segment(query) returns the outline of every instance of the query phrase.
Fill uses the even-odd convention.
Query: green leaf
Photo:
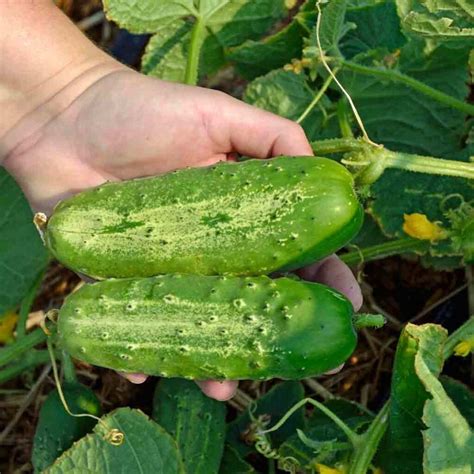
[[[397,82],[382,82],[377,76],[359,75],[345,71],[340,77],[352,96],[370,136],[373,140],[394,150],[455,159],[461,158],[463,136],[465,132],[465,115]],[[443,213],[445,197],[459,193],[467,203],[474,198],[474,187],[465,179],[433,176],[396,170],[387,170],[371,188],[371,200],[368,209],[388,237],[405,237],[402,227],[404,214],[423,213],[433,222],[440,222],[449,229],[449,223]],[[464,99],[467,93],[467,50],[449,50],[441,46],[428,54],[421,49],[421,44],[410,43],[402,48],[399,65],[400,71],[459,99]],[[431,253],[436,256],[456,256],[460,253],[447,242],[431,246]]]
[[[195,15],[194,0],[105,0],[103,2],[107,18],[117,23],[121,27],[126,29],[134,33],[154,33],[168,24],[186,16]]]
[[[429,395],[421,379],[428,373],[435,379],[440,373],[443,363],[443,346],[447,338],[447,332],[440,326],[429,324],[418,326],[409,323],[403,330],[398,343],[392,375],[391,397],[388,428],[379,448],[377,465],[380,464],[386,474],[414,474],[423,472],[422,464],[423,452],[423,437],[422,433],[426,426],[422,420],[424,407]]]
[[[199,388],[194,382],[182,379],[162,379],[156,387],[153,404],[153,418],[172,435],[178,444],[187,473],[192,474],[210,474],[218,472],[224,447],[226,407],[224,403],[213,400],[203,394]]]
[[[199,3],[199,11],[207,27],[216,37],[221,45],[226,47],[235,46],[243,42],[248,39],[257,39],[267,32],[269,28],[273,26],[277,20],[281,19],[287,11],[284,5],[284,0],[201,0]]]
[[[207,0],[183,2],[172,2],[168,7],[166,16],[160,2],[147,6],[150,10],[149,15],[145,15],[145,5],[136,11],[133,7],[133,15],[127,10],[128,17],[122,13],[126,9],[121,1],[109,0],[110,4],[106,3],[106,8],[110,8],[109,14],[122,26],[133,31],[137,30],[156,33],[150,41],[142,62],[142,70],[147,74],[167,80],[184,82],[188,51],[192,36],[190,32],[197,17],[204,26],[204,40],[200,56],[200,75],[211,74],[215,72],[225,63],[224,48],[238,45],[248,39],[258,39],[286,13],[283,0],[218,0]]]
[[[310,29],[314,26],[316,16],[314,12],[309,13],[298,13],[287,26],[275,34],[265,38],[261,41],[256,41],[248,40],[238,47],[231,49],[226,57],[236,65],[237,72],[245,78],[250,80],[263,75],[274,69],[282,67],[293,59],[297,59],[301,57],[303,45],[303,39],[309,35]]]
[[[423,433],[424,454],[423,461],[424,472],[429,473],[458,474],[471,474],[474,466],[474,437],[468,424],[444,390],[442,384],[432,372],[423,359],[419,358],[415,361],[417,373],[431,398],[426,401],[422,419],[427,428]]]
[[[135,473],[172,474],[184,474],[184,469],[176,443],[166,431],[140,411],[127,408],[120,408],[101,418],[101,422],[96,425],[93,432],[74,444],[72,448],[65,452],[45,473],[58,474],[77,472],[100,474]],[[114,433],[110,430],[118,430],[124,435],[123,442],[118,445],[111,444],[110,438]]]
[[[313,99],[313,93],[306,81],[306,77],[303,73],[297,74],[291,71],[286,71],[281,70],[275,70],[264,76],[258,78],[248,85],[243,97],[244,101],[258,107],[269,111],[291,120],[296,120],[302,114]],[[303,123],[304,128],[307,135],[310,139],[316,136],[321,129],[324,121],[323,116],[319,108],[315,108]],[[323,98],[320,103],[326,107],[331,105],[328,99]]]
[[[189,21],[182,19],[178,19],[160,28],[150,40],[143,55],[141,68],[143,73],[160,78],[160,79],[178,82],[184,82],[187,62],[187,48],[190,37],[193,24]]]
[[[446,376],[442,376],[440,379],[444,389],[447,394],[456,406],[458,410],[468,423],[470,425],[471,429],[474,428],[474,393],[470,388],[458,381]]]
[[[384,48],[388,51],[393,51],[403,46],[406,42],[406,38],[400,31],[400,24],[395,5],[393,1],[385,1],[362,8],[348,10],[346,16],[346,21],[355,24],[356,28],[350,31],[341,39],[340,47],[342,54],[347,58],[351,58],[357,54],[367,52],[374,49]]]
[[[414,0],[397,0],[397,5],[399,14],[402,21],[403,28],[409,33],[436,40],[456,42],[463,45],[470,43],[474,45],[474,7],[473,3],[466,0],[429,0],[421,2]]]
[[[320,29],[320,40],[323,51],[330,55],[340,55],[339,50],[339,42],[341,39],[349,29],[345,23],[345,16],[347,5],[347,0],[332,0],[322,9],[322,13]],[[314,41],[310,44],[316,44]]]
[[[294,466],[309,470],[317,462],[326,463],[332,465],[345,459],[350,452],[342,443],[348,441],[346,436],[342,430],[329,418],[316,408],[307,422],[307,426],[302,433],[296,434],[288,438],[279,448],[279,454],[284,458],[295,460]],[[357,432],[362,430],[373,419],[373,415],[357,403],[342,399],[327,400],[324,404],[352,429]],[[306,436],[311,442],[306,441]],[[317,447],[319,452],[314,452]]]
[[[256,472],[254,468],[249,464],[242,459],[236,450],[229,445],[226,445],[225,447],[219,472],[221,474],[255,474]]]
[[[32,453],[32,463],[36,472],[41,472],[48,467],[65,451],[71,447],[73,443],[91,431],[96,424],[96,420],[88,417],[73,417],[66,412],[61,401],[57,390],[53,390],[48,395],[41,408],[34,438]],[[64,397],[71,412],[76,414],[88,413],[98,417],[101,412],[100,403],[92,390],[78,383],[63,385]]]
[[[22,192],[11,176],[6,172],[4,168],[0,168],[0,314],[17,307],[35,282],[39,274],[45,267],[48,261],[48,254],[33,223],[33,216],[28,203]]]
[[[257,400],[254,416],[267,415],[269,418],[269,427],[279,421],[292,406],[303,399],[304,393],[302,385],[296,381],[286,381],[276,385],[267,393]],[[228,425],[227,436],[227,442],[242,456],[246,456],[254,449],[242,439],[245,437],[251,441],[252,435],[252,424],[248,408],[244,413]],[[270,435],[273,447],[278,447],[287,437],[294,434],[298,428],[304,428],[304,410],[301,408],[295,412],[281,428]]]

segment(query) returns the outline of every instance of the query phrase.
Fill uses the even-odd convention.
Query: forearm
[[[50,0],[5,0],[0,3],[0,162],[28,135],[32,134],[67,107],[88,86],[108,72],[122,67],[89,41]]]

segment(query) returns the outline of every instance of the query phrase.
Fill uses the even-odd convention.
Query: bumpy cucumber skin
[[[220,277],[189,275],[166,275],[141,279],[108,280],[85,286],[69,296],[60,311],[58,329],[61,344],[74,357],[92,364],[127,372],[141,372],[153,375],[199,379],[299,379],[322,373],[341,364],[355,349],[357,336],[352,325],[353,306],[344,296],[326,286],[287,278],[271,279],[267,277]]]
[[[32,453],[32,462],[35,474],[42,472],[48,467],[65,451],[71,447],[74,442],[91,432],[96,423],[94,419],[87,417],[73,417],[66,412],[56,389],[48,395],[41,408],[34,438]],[[63,389],[64,395],[70,409],[74,413],[89,413],[99,417],[101,413],[100,403],[93,391],[79,383],[71,384],[64,384]]]
[[[67,267],[96,279],[142,277],[171,273],[189,273],[207,275],[259,275],[278,270],[291,270],[325,257],[341,248],[357,234],[362,223],[363,211],[354,192],[352,176],[343,166],[329,159],[310,157],[280,157],[267,160],[250,160],[240,163],[228,162],[209,167],[179,170],[162,176],[107,184],[81,193],[59,204],[48,222],[44,239],[53,255]]]

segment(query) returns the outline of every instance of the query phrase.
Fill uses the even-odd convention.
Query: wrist
[[[0,165],[25,142],[64,110],[85,90],[107,74],[125,67],[103,52],[85,37],[51,1],[36,0],[31,2],[0,2],[0,43],[2,47],[0,53],[0,113]]]

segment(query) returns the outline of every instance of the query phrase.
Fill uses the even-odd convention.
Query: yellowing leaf
[[[404,218],[403,231],[411,237],[422,240],[428,240],[432,241],[439,240],[446,238],[446,233],[439,225],[428,220],[425,214],[414,213],[412,214],[404,214]]]
[[[5,343],[10,342],[13,338],[13,332],[15,328],[18,319],[18,315],[13,312],[6,312],[0,319],[0,343]]]

